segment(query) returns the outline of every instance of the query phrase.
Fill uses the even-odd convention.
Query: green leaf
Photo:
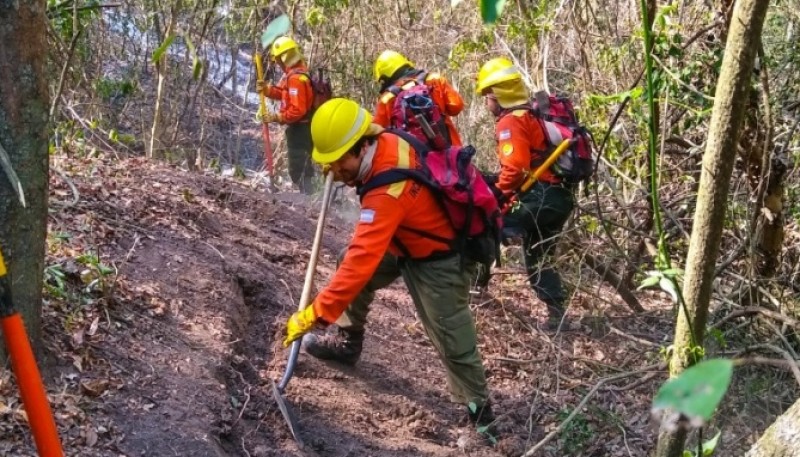
[[[663,271],[662,273],[666,276],[672,277],[676,276],[683,275],[683,270],[679,268],[671,268]]]
[[[700,363],[689,368],[676,378],[668,381],[659,389],[653,401],[652,408],[654,412],[662,410],[670,410],[687,416],[691,422],[701,424],[710,419],[730,385],[734,366],[732,361],[727,359],[711,359]]]
[[[495,24],[499,18],[507,0],[480,0],[480,4],[481,16],[485,24]]]
[[[175,38],[175,34],[170,34],[164,41],[153,53],[152,58],[152,62],[155,63],[159,62],[166,50],[171,45]]]
[[[711,439],[702,444],[702,456],[707,457],[712,456],[718,443],[719,439],[721,435],[721,431],[717,431],[719,432]]]
[[[640,290],[651,287],[659,283],[661,277],[656,275],[652,275],[654,276],[649,276],[642,281],[637,289],[638,290]]]
[[[474,402],[469,402],[467,406],[470,412],[474,414],[475,413],[477,412],[477,404]]]
[[[687,450],[684,450],[682,456],[683,457],[694,457],[694,455],[691,451]]]

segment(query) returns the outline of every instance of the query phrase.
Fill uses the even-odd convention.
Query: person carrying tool
[[[501,194],[501,200],[509,201],[519,190],[530,173],[547,159],[547,145],[541,122],[532,114],[530,95],[523,81],[521,72],[509,59],[501,57],[489,60],[480,68],[477,78],[476,92],[484,97],[487,109],[495,116],[496,124],[497,157],[500,163],[500,171],[495,185]],[[549,170],[545,170],[527,192],[518,196],[517,203],[504,216],[504,232],[522,235],[525,263],[530,285],[538,297],[547,306],[548,316],[546,326],[550,331],[559,328],[565,313],[566,295],[559,274],[552,265],[548,264],[548,257],[553,255],[556,237],[561,231],[575,206],[571,188]]]
[[[303,336],[317,324],[338,324],[338,331],[321,336],[310,334],[303,340],[306,351],[314,357],[354,365],[361,355],[366,319],[375,291],[388,285],[401,275],[408,288],[422,324],[444,364],[452,400],[467,406],[469,418],[476,424],[487,425],[494,421],[490,405],[485,372],[477,343],[476,329],[469,305],[470,268],[462,268],[460,256],[448,243],[456,234],[431,190],[417,181],[409,179],[369,189],[362,197],[360,218],[351,241],[331,281],[306,308],[292,315],[287,322],[285,345]],[[335,180],[357,187],[365,186],[380,173],[392,169],[417,167],[417,154],[409,143],[372,122],[372,114],[353,101],[336,97],[322,105],[313,117],[311,131],[314,144],[313,159],[334,173]],[[424,235],[437,234],[436,240]]]
[[[303,193],[310,194],[314,192],[314,169],[311,159],[312,145],[310,131],[310,122],[314,97],[314,92],[309,72],[298,44],[291,38],[283,36],[276,39],[270,47],[270,56],[273,61],[277,62],[284,74],[279,83],[275,85],[262,81],[257,81],[257,90],[266,97],[280,101],[279,111],[274,113],[263,113],[263,123],[275,122],[287,125],[285,133],[287,142],[289,173],[292,181]]]
[[[457,146],[462,146],[462,140],[453,122],[452,117],[457,115],[463,110],[464,102],[457,90],[438,72],[428,72],[424,70],[415,68],[413,63],[400,53],[390,50],[385,50],[379,55],[374,64],[374,78],[381,85],[379,97],[375,109],[373,122],[384,127],[404,128],[393,118],[396,97],[403,91],[409,90],[413,85],[422,85],[427,86],[432,100],[436,106],[437,111],[443,119],[442,124],[437,126],[441,131],[447,144]]]

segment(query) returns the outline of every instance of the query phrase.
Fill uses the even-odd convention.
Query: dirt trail
[[[307,448],[298,450],[271,396],[268,380],[281,377],[288,353],[279,345],[283,323],[299,299],[319,204],[294,195],[269,195],[241,184],[130,159],[119,162],[92,160],[68,170],[81,196],[79,204],[61,208],[50,217],[50,234],[67,234],[52,240],[48,264],[62,267],[68,298],[50,297],[45,310],[46,343],[57,363],[48,381],[68,455],[93,456],[451,456],[519,455],[544,436],[595,382],[588,379],[648,361],[632,352],[637,342],[606,332],[593,336],[588,327],[553,339],[535,328],[542,311],[521,281],[509,276],[492,281],[498,292],[494,298],[476,299],[474,307],[502,438],[496,447],[485,446],[466,422],[463,408],[448,401],[443,369],[415,316],[402,284],[378,293],[361,362],[350,370],[303,356],[286,393],[298,416]],[[653,388],[646,385],[625,393],[635,398],[630,402],[613,393],[598,395],[595,412],[582,415],[582,422],[594,435],[571,437],[584,447],[572,455],[628,455],[626,447],[641,456],[649,445],[648,409],[643,407]],[[334,271],[336,253],[346,244],[353,223],[334,217],[327,222],[317,285],[323,285]],[[119,271],[101,292],[88,293],[72,258],[98,248],[101,262]],[[13,423],[7,439],[0,438],[0,455],[32,455],[30,440],[22,423]],[[665,319],[645,315],[634,320],[658,335]],[[55,200],[69,200],[69,186],[56,177],[51,184]],[[562,444],[554,441],[545,455],[565,455]],[[11,386],[8,377],[0,378],[0,401]],[[616,434],[595,442],[608,429]]]

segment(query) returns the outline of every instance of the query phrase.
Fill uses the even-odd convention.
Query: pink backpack
[[[432,98],[429,87],[426,83],[427,72],[422,71],[413,79],[405,79],[386,90],[395,95],[390,117],[390,128],[402,130],[409,133],[433,149],[444,149],[449,146],[448,133],[441,110]]]
[[[387,129],[386,133],[397,135],[411,145],[419,156],[418,169],[407,169],[397,168],[381,172],[358,188],[358,193],[361,198],[372,189],[408,179],[413,179],[421,183],[431,190],[436,197],[457,234],[455,240],[444,239],[436,234],[420,232],[410,228],[405,228],[428,238],[448,243],[463,256],[481,264],[490,264],[499,259],[500,236],[502,231],[502,218],[496,198],[481,174],[471,161],[476,151],[472,146],[457,147],[452,146],[442,150],[433,150],[413,135],[401,130]]]
[[[590,179],[594,171],[595,160],[592,147],[592,136],[588,129],[579,123],[571,101],[566,97],[550,95],[543,91],[536,93],[531,112],[541,123],[547,142],[549,151],[545,151],[545,157],[565,139],[573,140],[569,149],[560,156],[552,168],[554,174],[568,183],[573,184]]]

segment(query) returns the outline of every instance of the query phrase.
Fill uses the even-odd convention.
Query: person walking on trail
[[[293,39],[284,36],[276,39],[270,48],[271,59],[277,62],[284,74],[278,84],[274,85],[261,81],[257,83],[257,90],[266,97],[280,101],[279,110],[275,113],[264,113],[263,122],[276,122],[287,126],[285,131],[288,154],[288,167],[291,180],[303,193],[310,194],[314,192],[314,169],[311,159],[312,142],[310,132],[310,123],[314,93],[308,69],[298,45]]]
[[[497,144],[496,151],[500,164],[500,171],[495,185],[503,195],[502,199],[507,201],[519,190],[531,171],[547,159],[547,143],[541,122],[533,115],[529,92],[524,84],[521,73],[510,60],[501,57],[489,60],[480,68],[477,78],[476,92],[485,98],[486,107],[496,118],[495,136]],[[523,238],[524,259],[530,284],[539,299],[545,303],[548,313],[546,327],[552,331],[560,326],[565,312],[566,294],[559,275],[547,258],[553,255],[555,240],[573,210],[574,202],[572,190],[548,169],[529,190],[518,197],[518,203],[504,216],[504,232],[521,234]]]
[[[461,256],[441,238],[454,238],[456,234],[431,190],[413,179],[372,188],[363,195],[360,217],[353,236],[331,281],[305,309],[292,315],[287,323],[285,345],[303,336],[317,324],[337,324],[338,330],[321,336],[310,334],[303,340],[307,352],[316,358],[354,365],[361,354],[367,315],[376,290],[387,286],[399,277],[403,278],[427,334],[444,364],[452,401],[467,405],[469,419],[481,426],[493,422],[484,368],[477,344],[476,328],[469,306],[470,268],[462,268]],[[418,156],[409,143],[373,122],[371,114],[354,101],[337,98],[324,103],[313,117],[311,128],[314,144],[313,159],[334,173],[334,179],[355,187],[366,186],[372,178],[384,171],[396,168],[416,168]],[[426,237],[426,233],[438,234],[437,240]]]
[[[381,85],[379,97],[376,106],[373,122],[384,127],[399,127],[392,125],[392,114],[395,98],[399,92],[415,84],[425,84],[430,90],[430,95],[444,119],[444,126],[440,126],[443,134],[450,145],[462,146],[462,140],[454,124],[452,117],[456,116],[464,109],[464,103],[462,98],[455,88],[439,72],[428,72],[424,70],[415,68],[413,63],[400,53],[390,50],[384,50],[374,62],[374,78]]]

